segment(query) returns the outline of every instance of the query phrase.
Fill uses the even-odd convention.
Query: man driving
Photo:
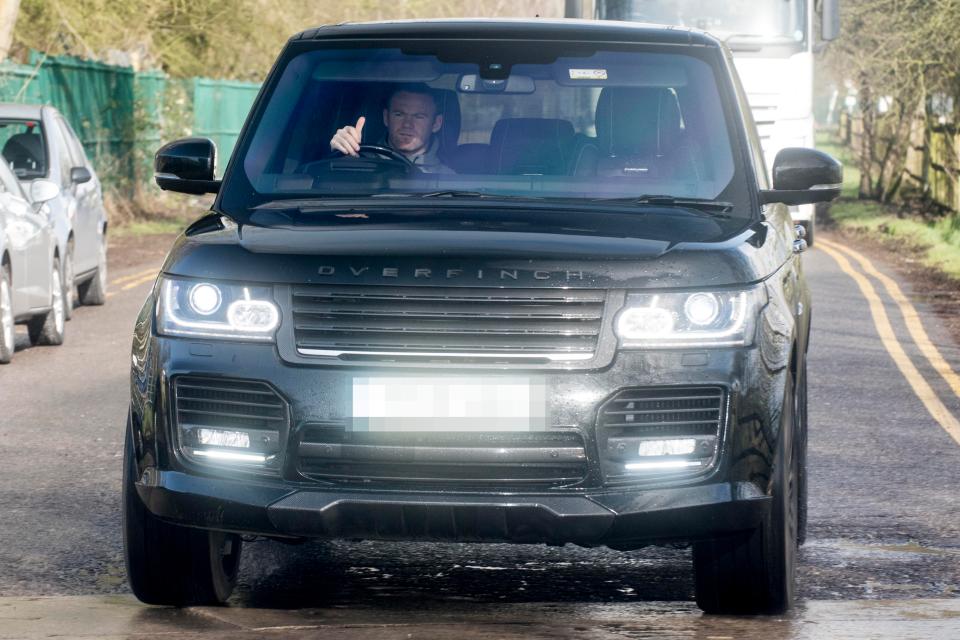
[[[387,129],[386,140],[379,143],[399,152],[424,173],[454,173],[438,157],[439,139],[436,135],[443,126],[443,116],[440,112],[437,96],[425,85],[401,85],[393,90],[388,97],[383,112],[383,122]],[[355,157],[359,156],[365,117],[361,116],[355,126],[346,126],[338,130],[330,141],[331,150]]]

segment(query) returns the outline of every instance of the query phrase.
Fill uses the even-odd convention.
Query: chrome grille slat
[[[243,387],[233,388],[212,385],[206,386],[184,383],[177,383],[178,390],[201,390],[207,392],[221,392],[234,394],[238,393],[271,396],[276,397],[275,393],[271,391],[264,391],[248,389]]]
[[[519,289],[435,287],[392,287],[358,286],[351,285],[318,287],[310,285],[300,285],[293,288],[294,297],[300,296],[354,299],[366,298],[373,299],[394,300],[399,297],[410,300],[454,301],[458,300],[507,301],[577,301],[602,303],[606,298],[602,292],[594,290],[560,289]]]
[[[596,351],[604,312],[606,292],[593,290],[565,290],[477,288],[440,286],[406,287],[357,285],[353,286],[323,286],[300,285],[292,287],[291,306],[295,347],[302,356],[345,357],[367,354],[373,358],[389,359],[393,355],[413,357],[443,358],[467,361],[473,354],[534,355],[555,359],[566,354],[577,359],[590,358]]]
[[[525,304],[496,302],[487,300],[479,300],[468,302],[453,302],[433,301],[428,303],[412,302],[398,296],[395,300],[372,302],[359,300],[351,306],[343,302],[313,303],[295,299],[294,313],[354,317],[360,315],[431,319],[495,319],[512,318],[574,320],[600,320],[602,313],[591,305],[558,301],[547,304]],[[489,304],[493,308],[482,308],[478,303]],[[442,308],[438,308],[438,302],[442,304]],[[398,308],[400,301],[404,306]]]
[[[539,320],[535,323],[530,323],[530,328],[524,328],[525,322],[518,322],[518,326],[507,329],[497,328],[494,323],[490,328],[475,325],[468,327],[454,325],[448,322],[436,322],[410,321],[403,323],[393,320],[386,321],[361,318],[346,322],[339,318],[323,318],[329,325],[316,320],[308,321],[299,320],[295,322],[295,329],[300,331],[381,333],[400,332],[410,334],[459,334],[470,333],[482,335],[565,336],[596,336],[599,331],[599,326],[585,326],[579,323],[557,323],[549,329],[543,329]]]

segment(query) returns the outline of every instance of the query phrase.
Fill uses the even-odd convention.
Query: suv
[[[51,180],[60,187],[60,194],[47,204],[62,264],[61,278],[64,284],[67,320],[72,314],[76,288],[81,304],[102,305],[106,300],[107,270],[107,217],[103,202],[101,184],[86,156],[80,141],[64,117],[52,106],[12,104],[0,104],[0,151],[22,184],[25,192],[30,193],[32,183],[38,179]]]
[[[212,209],[178,238],[135,325],[123,485],[126,562],[131,589],[145,603],[215,603],[228,598],[236,578],[243,535],[289,540],[327,538],[575,544],[629,550],[652,544],[692,543],[697,602],[705,611],[754,613],[786,610],[794,593],[796,556],[805,523],[806,369],[811,304],[799,254],[806,247],[786,205],[832,200],[842,179],[840,163],[815,150],[782,151],[768,185],[761,147],[727,49],[704,32],[613,23],[469,20],[334,25],[306,31],[291,38],[259,94],[222,180],[214,179],[215,149],[209,140],[191,138],[168,144],[156,154],[156,179],[162,188],[189,193],[217,192]]]

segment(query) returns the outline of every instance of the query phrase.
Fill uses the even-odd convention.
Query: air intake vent
[[[299,447],[299,471],[309,477],[347,484],[362,483],[366,486],[377,484],[394,487],[398,484],[421,486],[467,487],[512,486],[522,487],[566,485],[580,482],[587,474],[587,460],[582,438],[577,432],[481,433],[383,433],[351,432],[340,426],[309,426],[304,430]]]
[[[716,460],[719,442],[727,413],[726,392],[720,387],[659,387],[622,390],[602,406],[599,413],[597,434],[606,480],[613,483],[628,482],[650,477],[699,474],[712,467]]]
[[[278,452],[281,434],[288,426],[288,410],[286,402],[266,383],[255,381],[187,376],[180,376],[173,380],[173,397],[181,451],[191,459],[207,464],[271,466]]]
[[[430,287],[343,286],[338,287],[300,286],[293,289],[292,304],[296,349],[303,356],[376,359],[417,358],[464,359],[537,359],[545,362],[590,360],[595,354],[604,310],[605,292],[588,290],[513,289]]]

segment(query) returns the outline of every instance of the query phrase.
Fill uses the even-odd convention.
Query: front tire
[[[61,275],[61,267],[59,258],[54,258],[51,276],[51,309],[44,315],[33,318],[28,323],[28,333],[32,345],[60,345],[64,343],[66,317],[64,287]]]
[[[14,353],[15,343],[14,320],[12,302],[12,293],[9,272],[7,266],[3,265],[0,269],[0,364],[7,364],[11,362]]]
[[[226,601],[235,587],[242,547],[239,535],[179,526],[164,522],[152,514],[143,503],[136,489],[136,465],[131,425],[129,419],[125,438],[122,501],[122,515],[125,558],[128,581],[136,597],[146,604],[180,606],[203,605],[219,605]]]
[[[774,461],[771,510],[755,530],[738,536],[695,543],[693,550],[697,605],[708,614],[775,614],[784,612],[792,606],[795,591],[798,525],[798,487],[799,469],[798,448],[795,442],[795,401],[792,375],[788,375],[787,390],[781,415],[779,444]]]
[[[93,277],[78,286],[79,297],[81,304],[97,306],[105,304],[106,300],[107,284],[107,240],[105,235],[101,240],[98,257],[98,267]]]
[[[801,222],[805,230],[805,234],[804,238],[807,244],[808,248],[814,246],[814,240],[816,224],[815,223],[815,218],[811,218],[810,220],[804,221]]]
[[[66,253],[66,258],[64,262],[63,279],[65,320],[69,321],[72,318],[75,301],[75,292],[74,249],[71,240]]]

